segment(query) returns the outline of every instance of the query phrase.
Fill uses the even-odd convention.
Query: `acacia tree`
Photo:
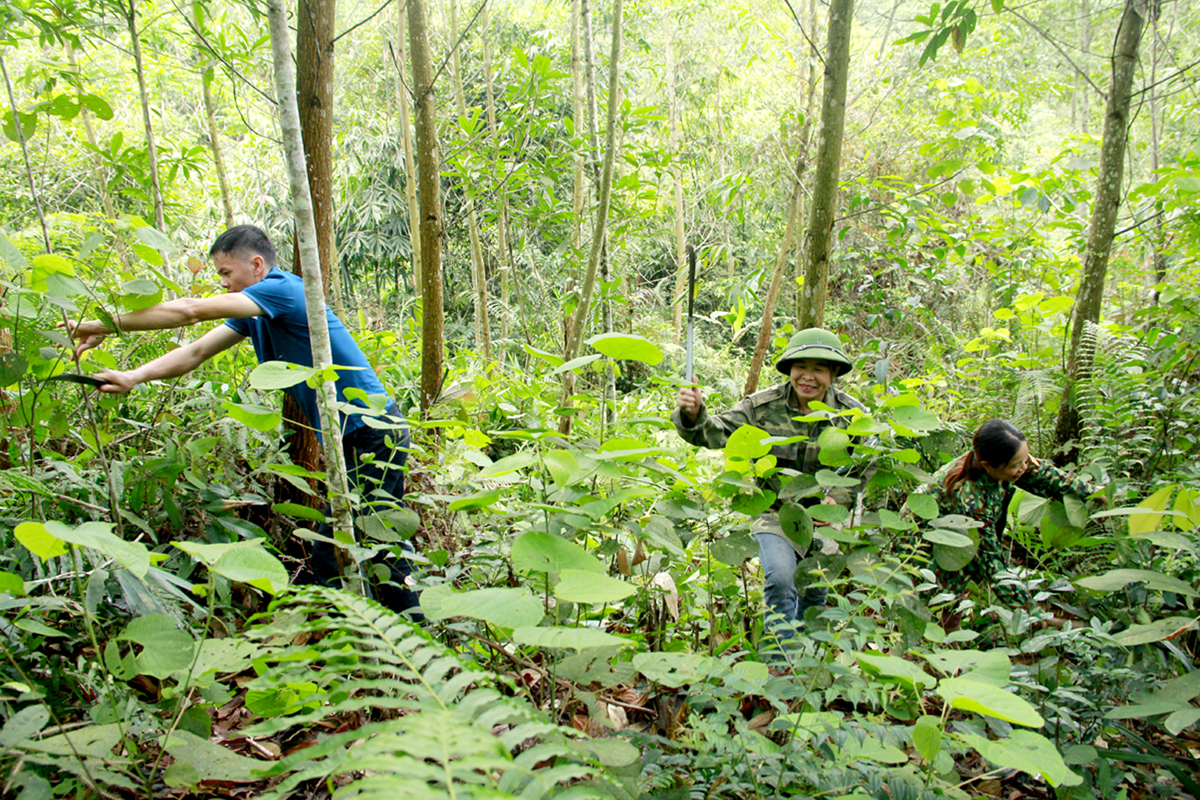
[[[1072,323],[1066,374],[1066,386],[1055,426],[1056,461],[1064,463],[1074,459],[1081,428],[1081,419],[1073,388],[1089,372],[1094,353],[1084,333],[1088,325],[1099,321],[1103,298],[1107,268],[1113,242],[1116,218],[1122,199],[1123,168],[1128,138],[1131,93],[1142,32],[1150,10],[1150,0],[1126,0],[1114,44],[1111,59],[1112,79],[1105,112],[1097,185]]]
[[[291,46],[283,0],[268,0],[267,11],[270,28],[276,90],[289,190],[295,218],[295,234],[302,267],[307,318],[311,340],[313,367],[327,369],[332,363],[332,353],[326,316],[326,306],[317,233],[301,135],[295,76],[292,66]],[[337,400],[334,382],[324,381],[318,394],[321,417],[320,424],[335,536],[340,543],[353,543],[353,528],[340,426],[337,422]],[[343,588],[361,595],[365,588],[347,548],[339,546],[335,550]]]
[[[336,250],[333,193],[333,126],[334,40],[336,13],[336,0],[297,0],[296,89],[308,179],[312,200],[324,290],[330,290],[336,265]]]
[[[829,256],[831,250],[835,203],[837,194],[844,126],[849,60],[850,39],[854,0],[831,0],[830,4],[820,127],[818,131],[818,150],[814,172],[813,193],[806,236],[806,272],[801,298],[798,324],[801,329],[823,325],[828,287]]]

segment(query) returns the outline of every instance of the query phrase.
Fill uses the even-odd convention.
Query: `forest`
[[[0,798],[776,798],[1200,799],[1200,127],[1200,6],[1188,0],[304,0],[7,0],[0,24]],[[275,250],[227,237],[260,231]]]

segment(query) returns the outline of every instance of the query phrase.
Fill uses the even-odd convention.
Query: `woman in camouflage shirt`
[[[941,515],[962,515],[984,523],[979,530],[979,547],[975,557],[962,571],[944,574],[946,589],[960,593],[969,578],[980,584],[994,583],[997,574],[1008,569],[1008,559],[1000,540],[1006,526],[1008,507],[1017,487],[1042,497],[1061,501],[1068,493],[1084,499],[1097,490],[1070,473],[1032,456],[1025,436],[1017,427],[1002,419],[991,419],[983,424],[974,435],[972,450],[941,468],[934,476],[932,482],[918,488],[915,493],[932,495],[937,502]],[[1030,597],[1022,587],[995,582],[994,589],[999,599],[1016,604],[1028,604]]]

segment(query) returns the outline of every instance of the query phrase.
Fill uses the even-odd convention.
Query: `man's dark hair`
[[[219,254],[242,258],[257,255],[262,256],[267,267],[275,267],[277,263],[276,251],[267,234],[261,229],[252,225],[240,225],[228,229],[215,240],[209,252],[210,257]]]

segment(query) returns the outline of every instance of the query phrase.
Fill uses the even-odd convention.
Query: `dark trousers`
[[[411,440],[409,430],[397,407],[392,403],[385,416],[378,418],[398,427],[383,430],[363,424],[343,438],[343,448],[350,484],[362,499],[362,505],[355,514],[355,540],[364,543],[364,535],[358,521],[375,510],[384,511],[403,501],[406,459]],[[419,605],[418,595],[406,586],[405,580],[413,570],[409,559],[384,552],[360,567],[369,575],[377,571],[374,565],[383,565],[389,574],[384,582],[369,582],[373,598],[395,611],[401,612]],[[327,586],[340,586],[334,544],[317,540],[313,545],[310,564],[317,582]],[[326,521],[319,526],[318,534],[333,539],[333,527]],[[402,547],[411,553],[412,547],[406,542]],[[327,517],[332,513],[327,503],[325,512]],[[394,447],[387,446],[389,437]]]

